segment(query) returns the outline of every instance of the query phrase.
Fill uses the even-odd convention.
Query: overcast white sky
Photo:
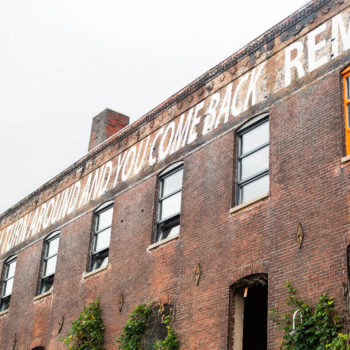
[[[133,122],[176,92],[305,4],[306,0],[252,0],[248,1],[226,0],[181,0],[173,1],[159,0],[135,1],[105,0],[13,0],[0,2],[0,213],[4,211],[73,163],[87,152],[92,117],[107,107],[129,115]]]

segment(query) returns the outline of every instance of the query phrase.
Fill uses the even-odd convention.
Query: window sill
[[[89,277],[97,274],[108,269],[110,265],[111,264],[107,264],[107,266],[99,268],[89,272],[84,272],[83,275],[83,279],[89,278]]]
[[[342,158],[341,160],[341,164],[342,164],[350,162],[350,155],[347,156]]]
[[[53,290],[51,288],[50,290],[34,297],[33,300],[34,301],[36,301],[46,297],[52,294]]]
[[[6,309],[6,310],[0,312],[0,317],[5,315],[8,314],[9,310],[10,309]]]
[[[179,234],[177,234],[177,235],[163,239],[163,240],[156,242],[152,244],[147,247],[147,252],[151,251],[152,250],[169,242],[175,240],[179,238]]]
[[[264,199],[269,197],[269,193],[266,193],[266,194],[256,197],[251,200],[236,206],[230,209],[230,214],[232,214],[238,211],[251,205]]]

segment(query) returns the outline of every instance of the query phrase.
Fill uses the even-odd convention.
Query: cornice
[[[332,0],[317,0],[311,2],[264,33],[237,52],[205,73],[181,90],[173,95],[160,105],[146,114],[134,123],[124,129],[114,137],[100,145],[52,179],[43,185],[0,215],[0,221],[9,216],[36,197],[68,176],[92,159],[96,157],[107,149],[115,145],[134,133],[140,128],[152,120],[162,112],[171,107],[205,85],[211,80],[221,74],[235,65],[240,61],[260,49],[266,44],[272,41],[278,36],[291,29],[298,23],[304,20],[325,5],[336,1]],[[303,26],[295,26],[294,33],[299,33]],[[345,1],[339,0],[337,1],[340,5]],[[289,36],[284,36],[283,41],[287,40]]]

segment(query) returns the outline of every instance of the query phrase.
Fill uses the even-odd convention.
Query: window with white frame
[[[180,226],[180,215],[182,191],[183,169],[183,162],[179,163],[175,163],[164,170],[159,176],[158,201],[156,232],[155,242],[168,238],[176,236],[179,234]]]
[[[237,177],[237,204],[241,204],[268,193],[269,191],[269,121],[267,115],[262,115],[246,123],[238,132],[238,144]]]
[[[16,261],[17,257],[15,257],[17,256],[11,257],[4,262],[3,274],[2,283],[1,294],[0,307],[0,311],[4,311],[8,309],[10,304],[10,301],[12,293],[15,274],[16,266]]]
[[[113,212],[113,202],[109,202],[104,204],[97,209],[94,214],[94,221],[93,234],[91,254],[91,262],[90,271],[105,267],[107,266],[108,262],[109,249],[111,233],[112,222]]]
[[[60,236],[60,232],[54,232],[47,237],[44,242],[44,248],[40,282],[39,293],[40,294],[47,292],[52,288],[54,281],[59,243]]]

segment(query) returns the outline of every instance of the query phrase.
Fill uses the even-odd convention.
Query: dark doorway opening
[[[263,273],[249,275],[240,279],[231,286],[229,308],[228,350],[267,350],[267,330],[268,308],[268,275]]]
[[[267,285],[261,285],[259,284],[247,289],[246,292],[247,293],[244,299],[243,342],[243,350],[267,350],[267,307],[268,309],[267,300]]]

